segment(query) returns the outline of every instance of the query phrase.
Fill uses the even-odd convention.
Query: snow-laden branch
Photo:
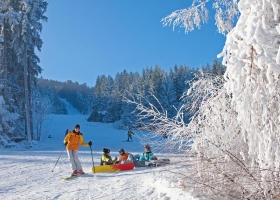
[[[239,13],[237,5],[238,5],[239,0],[216,0],[213,4],[213,10],[214,8],[216,12],[215,15],[215,23],[218,29],[218,32],[223,34],[225,35],[232,30],[234,22],[237,16],[239,16]]]
[[[206,101],[218,95],[219,89],[223,86],[224,80],[222,77],[211,73],[206,73],[201,70],[196,74],[195,74],[194,78],[190,81],[187,83],[191,86],[187,92],[185,92],[181,98],[184,103],[184,106],[186,106],[186,109],[191,111],[191,113],[195,113],[201,106],[204,102],[208,102]]]
[[[187,33],[194,30],[194,27],[200,28],[201,22],[203,23],[207,22],[208,18],[208,11],[206,8],[206,2],[208,2],[208,0],[203,1],[197,4],[196,5],[194,1],[190,8],[178,10],[173,12],[169,15],[161,20],[164,26],[168,26],[173,25],[173,31],[177,25],[178,26],[185,29],[185,33]]]
[[[206,23],[209,17],[209,13],[206,5],[210,0],[193,0],[192,5],[188,8],[177,10],[172,13],[161,20],[164,26],[168,26],[172,25],[174,30],[176,26],[178,26],[185,29],[185,33],[187,33],[194,30],[195,27],[200,28],[202,23]],[[237,16],[239,15],[238,6],[239,0],[216,0],[213,4],[213,9],[215,9],[215,18],[216,22],[215,23],[218,29],[219,33],[226,34],[232,29]]]
[[[126,101],[136,106],[135,112],[138,116],[141,129],[149,132],[142,139],[143,143],[148,142],[167,151],[184,154],[182,163],[176,163],[179,165],[187,165],[187,168],[180,168],[179,172],[175,168],[171,171],[181,177],[181,181],[184,187],[196,189],[194,191],[201,195],[213,198],[218,196],[223,198],[238,199],[259,199],[273,197],[280,192],[276,189],[268,195],[266,185],[279,184],[280,181],[275,179],[279,171],[275,168],[270,168],[268,161],[266,166],[254,165],[250,165],[257,160],[250,156],[250,138],[248,138],[249,131],[244,130],[241,126],[240,119],[242,116],[242,112],[236,112],[237,108],[236,104],[232,104],[232,94],[228,94],[227,90],[224,86],[225,81],[223,77],[200,73],[190,82],[190,89],[183,97],[184,102],[176,117],[169,119],[165,111],[160,106],[156,106],[146,97],[139,95],[131,95]],[[196,105],[195,112],[189,124],[186,124],[183,117],[187,110],[194,107],[189,103],[192,102]],[[168,137],[164,141],[162,138],[162,131],[166,131]],[[268,173],[272,176],[270,178],[266,177]]]
[[[155,149],[162,149],[162,151],[177,152],[184,152],[190,148],[190,134],[185,130],[186,126],[183,119],[184,117],[184,112],[179,110],[177,115],[173,118],[168,118],[168,113],[163,108],[160,103],[155,96],[151,94],[148,98],[141,95],[131,95],[128,97],[124,97],[124,101],[135,106],[134,114],[136,114],[138,118],[137,123],[135,127],[142,131],[147,131],[145,138],[139,138],[144,143],[148,143],[152,144]],[[148,99],[156,100],[158,105],[156,106]],[[164,145],[164,148],[161,147]]]

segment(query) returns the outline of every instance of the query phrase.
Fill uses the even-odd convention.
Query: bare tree
[[[37,90],[33,90],[32,97],[32,103],[33,115],[34,131],[34,136],[33,138],[38,141],[40,141],[42,137],[43,133],[42,132],[43,125],[50,119],[49,114],[51,114],[52,113],[54,109],[53,107],[53,103],[51,99],[48,94],[41,89],[42,90],[38,89]]]

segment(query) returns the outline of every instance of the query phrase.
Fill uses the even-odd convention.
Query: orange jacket
[[[128,159],[128,158],[130,154],[133,158],[133,155],[128,152],[126,152],[121,155],[120,156],[118,159],[118,162],[121,162],[123,159],[124,161]]]
[[[73,130],[68,133],[64,139],[64,143],[67,142],[68,142],[67,146],[66,147],[67,150],[79,150],[79,143],[83,146],[89,146],[88,143],[86,143],[84,142],[82,133],[78,132],[76,132]]]

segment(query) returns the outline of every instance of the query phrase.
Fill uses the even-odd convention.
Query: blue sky
[[[41,52],[38,54],[41,61],[40,65],[43,69],[42,75],[44,78],[61,81],[65,81],[70,80],[79,82],[80,84],[85,83],[90,86],[94,86],[97,75],[110,75],[114,77],[116,73],[125,70],[134,72],[137,71],[141,73],[143,68],[159,65],[167,71],[176,64],[186,65],[192,67],[204,66],[208,63],[212,65],[213,61],[222,50],[225,42],[225,37],[217,32],[214,19],[214,15],[210,15],[208,23],[202,25],[201,29],[197,29],[190,33],[185,34],[183,29],[177,26],[173,32],[172,27],[162,27],[161,19],[168,15],[173,11],[188,7],[192,1],[179,0],[84,0],[48,0],[49,5],[46,14],[48,18],[48,22],[43,24],[43,30],[42,37],[44,44]],[[213,9],[209,10],[213,13]]]

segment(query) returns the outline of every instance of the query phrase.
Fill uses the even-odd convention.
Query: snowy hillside
[[[65,177],[70,175],[71,169],[63,143],[64,135],[67,128],[72,129],[75,124],[79,123],[86,142],[92,140],[93,157],[95,165],[99,165],[103,147],[109,148],[113,157],[118,155],[118,150],[122,148],[134,154],[143,152],[143,147],[135,136],[133,142],[122,142],[127,139],[126,130],[117,130],[113,128],[112,124],[106,124],[90,122],[86,121],[87,116],[79,115],[73,109],[69,115],[52,115],[44,135],[42,143],[34,144],[32,148],[28,150],[24,148],[24,142],[10,149],[5,149],[1,148],[0,155],[1,164],[0,169],[1,182],[0,183],[0,193],[1,199],[11,200],[16,199],[93,199],[100,199],[104,200],[117,199],[174,199],[178,200],[195,199],[181,189],[179,184],[171,173],[166,172],[166,169],[171,169],[173,165],[167,167],[149,168],[138,168],[133,170],[113,173],[105,173],[93,174],[91,171],[93,164],[89,147],[81,147],[79,155],[83,168],[86,174],[73,180],[61,181],[61,177]],[[63,152],[58,163],[53,172],[52,171],[57,160],[63,149]],[[168,157],[170,155],[160,154],[156,154],[158,158]],[[135,131],[135,133],[141,135],[141,133]],[[52,138],[47,138],[50,134]],[[173,161],[171,156],[171,162]]]

